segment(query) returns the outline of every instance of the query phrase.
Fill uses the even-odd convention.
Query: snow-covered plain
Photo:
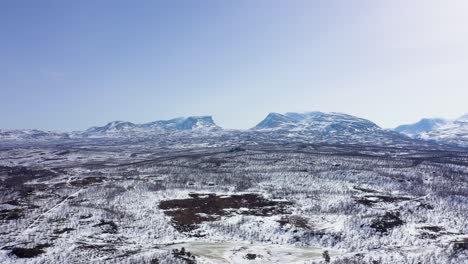
[[[193,263],[304,263],[325,263],[324,251],[328,251],[332,263],[463,263],[468,261],[465,241],[468,237],[468,153],[460,150],[424,145],[388,146],[328,144],[318,143],[262,141],[262,136],[250,141],[237,138],[207,140],[206,137],[172,138],[145,141],[107,140],[56,141],[36,143],[2,144],[0,150],[0,263]],[[174,205],[197,204],[197,211],[191,212],[191,208],[161,207],[162,202]],[[243,197],[260,196],[261,200],[248,201]],[[287,206],[281,210],[275,207],[279,201]],[[180,253],[182,246],[189,255]],[[230,197],[242,197],[231,202]]]

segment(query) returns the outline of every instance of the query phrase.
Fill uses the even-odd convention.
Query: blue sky
[[[37,128],[57,130],[79,130],[118,119],[139,123],[190,115],[212,115],[219,125],[229,128],[250,128],[271,112],[304,111],[327,111],[344,112],[369,119],[386,128],[432,116],[453,118],[468,112],[468,26],[468,2],[461,0],[438,1],[434,0],[394,1],[355,0],[291,1],[259,0],[221,1],[217,0],[133,1],[104,0],[96,1],[0,0],[0,128]]]

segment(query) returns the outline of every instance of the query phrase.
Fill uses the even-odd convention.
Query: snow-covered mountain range
[[[394,129],[396,131],[414,138],[427,140],[464,146],[468,146],[468,114],[454,120],[438,118],[425,118],[414,124],[402,125]]]
[[[63,140],[98,139],[136,139],[141,140],[159,138],[184,138],[188,140],[193,137],[220,138],[224,141],[253,141],[257,140],[266,141],[300,141],[313,142],[374,144],[379,145],[390,144],[397,145],[401,143],[406,144],[419,144],[424,141],[451,144],[462,146],[468,146],[468,114],[454,120],[449,120],[440,118],[424,119],[414,124],[400,126],[392,130],[382,128],[369,120],[342,113],[307,112],[303,113],[289,112],[284,114],[276,113],[270,113],[253,128],[245,130],[226,130],[217,125],[211,116],[194,116],[184,117],[167,120],[161,120],[140,124],[123,121],[114,121],[102,126],[92,127],[84,131],[66,132],[58,132],[35,130],[0,130],[0,140],[7,141],[40,141]]]
[[[75,132],[72,137],[85,137],[89,138],[110,137],[144,137],[164,133],[172,132],[172,133],[185,131],[200,132],[211,132],[221,130],[221,128],[215,124],[211,116],[192,116],[188,117],[185,117],[168,120],[162,120],[141,124],[135,124],[130,122],[118,121],[114,121],[99,127],[92,127],[83,132]]]

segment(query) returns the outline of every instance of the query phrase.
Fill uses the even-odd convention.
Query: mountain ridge
[[[122,121],[114,121],[100,127],[92,127],[81,133],[79,132],[75,134],[75,136],[96,137],[101,137],[112,136],[116,137],[135,136],[146,136],[153,134],[168,132],[187,131],[212,131],[221,129],[213,120],[212,116],[189,116],[187,117],[182,117],[166,120],[159,120],[146,123],[138,124]]]
[[[324,129],[331,128],[329,129],[337,128],[340,126],[344,129],[352,128],[353,129],[383,129],[374,123],[366,119],[342,113],[332,112],[328,113],[316,111],[311,112],[288,112],[284,114],[272,113],[268,114],[268,116],[252,129],[275,129],[290,128],[294,126],[300,127],[304,129],[308,128],[311,129],[316,129],[320,128]]]

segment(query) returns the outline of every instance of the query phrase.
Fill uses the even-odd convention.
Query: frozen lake
[[[319,260],[323,258],[322,254],[324,250],[328,250],[331,257],[341,254],[338,251],[315,247],[300,247],[281,245],[254,243],[238,242],[193,242],[181,243],[168,246],[168,248],[180,250],[183,247],[189,252],[197,257],[207,261],[207,263],[214,263],[218,264],[225,263],[303,263],[310,260]]]

